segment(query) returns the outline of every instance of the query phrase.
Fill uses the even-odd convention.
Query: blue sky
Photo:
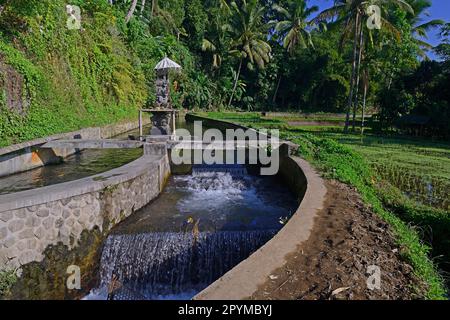
[[[424,22],[434,19],[441,19],[447,22],[450,22],[450,0],[432,0],[432,6],[429,10],[430,17],[424,16],[423,19]],[[333,0],[309,0],[309,5],[318,5],[321,10],[328,8],[332,6],[334,2]],[[428,42],[434,45],[440,44],[440,39],[438,34],[440,30],[436,30],[429,33],[429,37]]]

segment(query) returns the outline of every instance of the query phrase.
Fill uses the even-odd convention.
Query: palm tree
[[[263,68],[270,60],[271,47],[266,41],[266,35],[262,21],[264,12],[264,8],[258,5],[258,0],[242,0],[239,5],[235,2],[231,2],[230,9],[232,13],[229,24],[226,26],[231,38],[231,47],[230,54],[239,58],[239,63],[235,78],[233,87],[228,106],[231,106],[233,98],[240,75],[244,60],[248,60],[248,65],[251,67],[255,62],[258,68]]]
[[[412,31],[413,37],[416,43],[420,49],[419,54],[423,59],[428,59],[427,52],[433,49],[433,45],[429,44],[426,40],[428,39],[427,33],[434,28],[438,28],[444,25],[445,21],[439,19],[435,19],[425,22],[422,21],[422,16],[429,16],[427,9],[432,6],[431,0],[409,0],[410,4],[414,11],[414,14],[409,14],[409,21],[412,26]]]
[[[309,16],[319,10],[318,6],[313,6],[308,8],[305,0],[290,0],[287,4],[286,8],[276,4],[275,3],[272,7],[275,12],[279,14],[279,19],[269,22],[270,25],[275,25],[274,31],[280,35],[283,41],[283,45],[290,55],[293,55],[298,46],[305,50],[309,47],[314,47],[310,31],[314,23],[308,20]],[[280,74],[275,90],[272,101],[275,104],[277,96],[282,77]]]
[[[227,40],[226,33],[226,28],[228,24],[228,20],[231,14],[230,8],[225,0],[219,0],[214,4],[220,9],[212,14],[212,22],[211,33],[206,37],[202,41],[202,48],[201,48],[203,52],[209,52],[212,56],[212,66],[214,69],[218,69],[222,63],[223,57],[222,55],[225,53],[225,49]]]
[[[280,14],[280,19],[271,23],[276,23],[275,27],[275,31],[280,34],[283,40],[283,45],[291,55],[294,51],[299,45],[303,50],[309,47],[313,47],[313,44],[310,32],[311,28],[314,24],[312,21],[308,21],[309,16],[318,10],[318,6],[313,6],[308,8],[305,0],[290,0],[286,8],[276,4],[272,6],[276,12]]]
[[[348,131],[350,119],[350,113],[352,110],[352,106],[354,106],[354,114],[356,109],[357,101],[354,105],[354,96],[356,92],[356,98],[359,84],[359,71],[364,42],[364,25],[368,18],[367,9],[369,5],[377,5],[386,12],[389,7],[393,5],[397,6],[411,13],[414,12],[410,5],[403,0],[336,0],[332,7],[321,12],[313,21],[320,22],[326,21],[332,18],[338,18],[333,24],[343,26],[343,30],[341,40],[341,44],[348,38],[353,37],[352,63],[352,69],[350,83],[350,89],[347,106],[345,126],[344,131]],[[385,18],[386,14],[380,17],[383,25],[385,29],[399,38],[399,31]]]
[[[130,8],[127,14],[125,20],[127,24],[131,19],[133,15],[137,5],[137,1],[139,0],[133,0],[131,4]]]

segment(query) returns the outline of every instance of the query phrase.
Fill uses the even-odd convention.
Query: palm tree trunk
[[[354,38],[353,53],[352,68],[352,72],[350,84],[350,89],[346,113],[346,118],[344,132],[348,132],[349,125],[350,115],[353,99],[353,95],[355,79],[356,71],[357,50],[358,34],[359,16],[359,12],[357,12],[355,20],[355,31]]]
[[[368,87],[368,79],[365,79],[364,84],[363,102],[362,111],[361,129],[361,135],[364,135],[365,118],[365,114],[366,102]]]
[[[125,19],[126,23],[128,23],[131,19],[133,15],[137,5],[137,1],[139,0],[133,0],[132,4],[131,5],[130,9]]]
[[[280,74],[278,82],[276,88],[272,101],[275,106],[277,96],[279,89],[282,77],[282,75]]]
[[[363,37],[363,28],[362,21],[361,21],[359,29],[359,49],[358,56],[356,81],[355,90],[355,100],[353,106],[352,128],[353,133],[355,130],[356,119],[356,115],[358,104],[360,79],[361,59],[362,61],[363,42],[364,38]]]
[[[158,0],[152,0],[151,11],[150,17],[151,16],[152,18],[155,14],[156,15],[158,8]]]
[[[392,89],[391,88],[394,76],[394,70],[392,70],[389,76],[388,81],[388,90]],[[397,57],[394,57],[393,64],[395,65],[397,62]]]
[[[243,59],[241,58],[240,57],[240,61],[238,69],[234,83],[233,89],[231,94],[228,106],[230,108],[236,88],[237,88],[237,84],[239,79],[242,66]]]
[[[141,4],[140,13],[141,17],[143,14],[146,2],[146,0],[142,0]]]

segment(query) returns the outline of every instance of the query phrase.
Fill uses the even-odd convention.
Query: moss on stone
[[[45,258],[40,262],[33,262],[23,266],[21,276],[11,288],[11,294],[6,298],[17,299],[26,299],[30,300],[53,299],[59,300],[68,299],[79,299],[86,295],[90,290],[99,283],[98,272],[101,254],[102,245],[106,235],[96,228],[90,231],[83,231],[77,247],[71,250],[60,242],[56,245],[51,245],[47,247],[44,253]],[[81,290],[68,290],[66,284],[68,276],[67,269],[70,265],[75,265],[80,267],[81,273]]]

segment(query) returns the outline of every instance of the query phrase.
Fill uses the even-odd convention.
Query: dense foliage
[[[67,29],[66,2],[61,0],[0,0],[0,62],[2,78],[6,75],[4,64],[11,66],[25,78],[26,90],[21,94],[28,112],[18,112],[8,105],[8,89],[1,78],[2,98],[0,102],[0,141],[2,145],[56,132],[133,117],[137,107],[154,102],[154,64],[166,55],[183,65],[183,73],[173,75],[172,101],[177,108],[218,109],[320,111],[347,113],[346,128],[360,126],[359,114],[378,114],[371,123],[381,124],[380,129],[391,129],[404,115],[413,114],[431,118],[426,126],[435,128],[418,133],[448,138],[448,35],[448,24],[438,20],[421,21],[432,0],[382,1],[336,0],[333,7],[320,13],[305,0],[235,0],[166,0],[74,0],[70,3],[81,8],[82,30]],[[423,38],[431,28],[442,28],[443,43],[435,49],[443,61],[430,63],[424,59],[433,48]],[[370,17],[369,4],[375,4],[382,8],[381,29],[368,29],[366,23]]]
[[[0,0],[0,66],[7,64],[23,75],[27,86],[22,95],[29,110],[18,112],[6,104],[8,93],[0,77],[0,86],[3,93],[0,102],[0,140],[2,145],[56,132],[130,118],[138,107],[154,101],[154,64],[166,55],[183,65],[183,73],[173,76],[172,101],[176,107],[191,109],[214,109],[229,108],[249,110],[275,110],[347,112],[346,128],[350,127],[352,114],[355,127],[357,113],[378,113],[382,129],[389,129],[403,116],[411,113],[431,118],[430,124],[434,129],[425,133],[448,138],[449,119],[448,68],[448,24],[438,20],[421,22],[424,12],[431,4],[431,0],[407,0],[371,1],[382,9],[381,29],[368,29],[365,22],[370,18],[367,0],[336,1],[333,7],[320,13],[305,0],[260,1],[256,0],[170,0],[166,1],[118,0],[74,0],[70,3],[81,8],[82,30],[67,29],[66,2],[61,0]],[[420,62],[432,48],[423,38],[429,29],[442,27],[443,44],[434,49],[443,58],[441,62]],[[2,66],[2,77],[8,74]]]

